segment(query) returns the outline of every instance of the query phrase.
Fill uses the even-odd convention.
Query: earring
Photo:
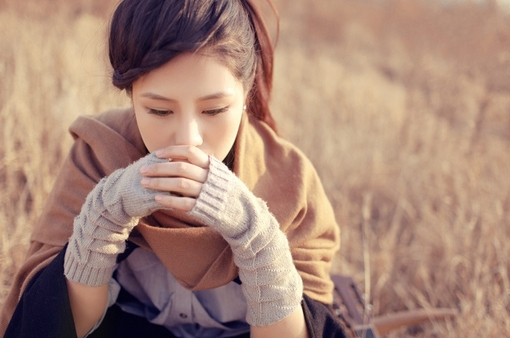
[[[246,111],[246,107],[247,108],[245,104],[243,107],[243,111]]]

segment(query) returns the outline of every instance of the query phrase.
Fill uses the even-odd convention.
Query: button
[[[182,313],[179,314],[179,315],[182,319],[186,319],[188,316],[186,314]]]

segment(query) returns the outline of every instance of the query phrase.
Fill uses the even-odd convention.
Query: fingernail
[[[149,184],[150,183],[150,179],[148,178],[142,178],[141,183],[144,187],[145,186]]]
[[[155,155],[158,157],[162,155],[163,154],[163,150],[157,150],[156,152],[155,150]]]
[[[144,165],[146,166],[142,166],[140,169],[140,173],[141,173],[143,174],[148,172],[149,170],[148,166]]]

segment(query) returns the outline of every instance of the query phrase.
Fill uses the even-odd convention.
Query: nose
[[[182,122],[179,125],[176,131],[175,140],[176,145],[187,145],[198,146],[202,145],[203,139],[201,133],[200,126],[197,120],[193,118],[184,118]]]

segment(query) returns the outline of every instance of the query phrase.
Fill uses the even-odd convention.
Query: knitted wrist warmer
[[[266,326],[274,323],[288,316],[300,306],[303,290],[302,280],[294,266],[287,238],[280,229],[277,221],[269,211],[264,201],[254,196],[242,182],[222,163],[213,157],[210,157],[209,173],[195,206],[190,212],[192,216],[219,232],[231,246],[234,256],[235,263],[238,267],[243,290],[248,305],[247,322],[253,326]]]
[[[90,286],[99,286],[107,283],[112,275],[117,256],[125,250],[125,243],[131,231],[138,222],[139,218],[147,215],[163,207],[154,200],[157,193],[162,193],[142,187],[140,183],[142,176],[139,171],[142,166],[155,163],[165,162],[165,159],[159,159],[154,155],[150,154],[127,167],[116,171],[101,180],[88,195],[79,215],[74,220],[73,233],[69,240],[64,263],[64,274],[70,280]]]

